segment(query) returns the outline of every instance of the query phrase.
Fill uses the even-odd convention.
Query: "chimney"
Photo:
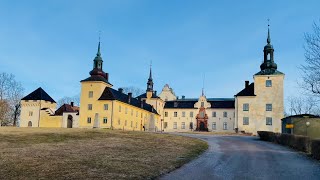
[[[144,107],[145,102],[146,104],[146,100],[142,100],[141,103],[141,107],[143,110]]]
[[[185,96],[183,94],[182,99],[185,99]]]
[[[245,87],[246,89],[249,85],[249,81],[245,81]]]
[[[157,91],[154,91],[154,95],[157,96]]]
[[[130,93],[132,92],[128,93],[128,103],[130,104],[131,103],[132,93]]]
[[[74,102],[72,102],[69,104],[73,107],[74,106]]]
[[[118,91],[121,93],[123,93],[123,88],[118,88]]]
[[[109,76],[109,74],[107,73],[105,73],[105,77],[108,82]]]

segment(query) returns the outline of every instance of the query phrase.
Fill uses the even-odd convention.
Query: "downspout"
[[[112,105],[111,118],[111,130],[113,130],[113,114],[114,108],[113,107],[114,101],[112,101]]]
[[[38,123],[38,127],[40,127],[40,123],[41,115],[41,101],[40,99],[40,103],[39,116]]]

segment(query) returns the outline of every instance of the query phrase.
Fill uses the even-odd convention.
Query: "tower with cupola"
[[[81,81],[81,91],[80,102],[81,106],[80,111],[80,118],[79,123],[80,127],[99,127],[99,120],[100,116],[99,113],[101,110],[101,108],[98,100],[106,87],[112,87],[112,84],[109,83],[109,78],[108,73],[103,72],[103,62],[100,50],[100,46],[101,44],[99,39],[97,54],[93,61],[93,69],[89,72],[90,76],[87,78]]]
[[[271,39],[269,25],[268,26],[267,43],[264,47],[263,54],[264,52],[264,59],[260,67],[260,71],[253,76],[254,82],[250,84],[249,81],[246,81],[245,88],[236,95],[235,105],[236,111],[236,120],[235,127],[237,130],[251,133],[255,134],[259,131],[264,131],[281,132],[281,120],[284,116],[284,86],[283,88],[285,74],[279,71],[274,59],[274,49],[271,43]]]

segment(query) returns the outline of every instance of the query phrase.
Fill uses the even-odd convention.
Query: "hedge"
[[[319,149],[316,148],[320,148],[320,143],[317,144],[317,142],[314,143],[315,148],[314,152],[311,152],[310,148],[311,142],[310,138],[305,136],[298,135],[286,134],[277,133],[266,131],[258,131],[259,136],[261,140],[278,143],[279,144],[293,148],[299,151],[310,153],[315,153],[319,152],[320,154]]]
[[[315,159],[316,159],[320,160],[320,139],[314,139],[316,140],[312,140],[311,147],[311,153]]]

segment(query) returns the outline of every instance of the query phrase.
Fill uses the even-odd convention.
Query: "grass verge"
[[[208,148],[207,143],[198,139],[186,137],[163,134],[123,131],[100,129],[66,129],[32,128],[0,128],[0,179],[102,179],[154,179],[160,175],[171,171],[196,157]]]

